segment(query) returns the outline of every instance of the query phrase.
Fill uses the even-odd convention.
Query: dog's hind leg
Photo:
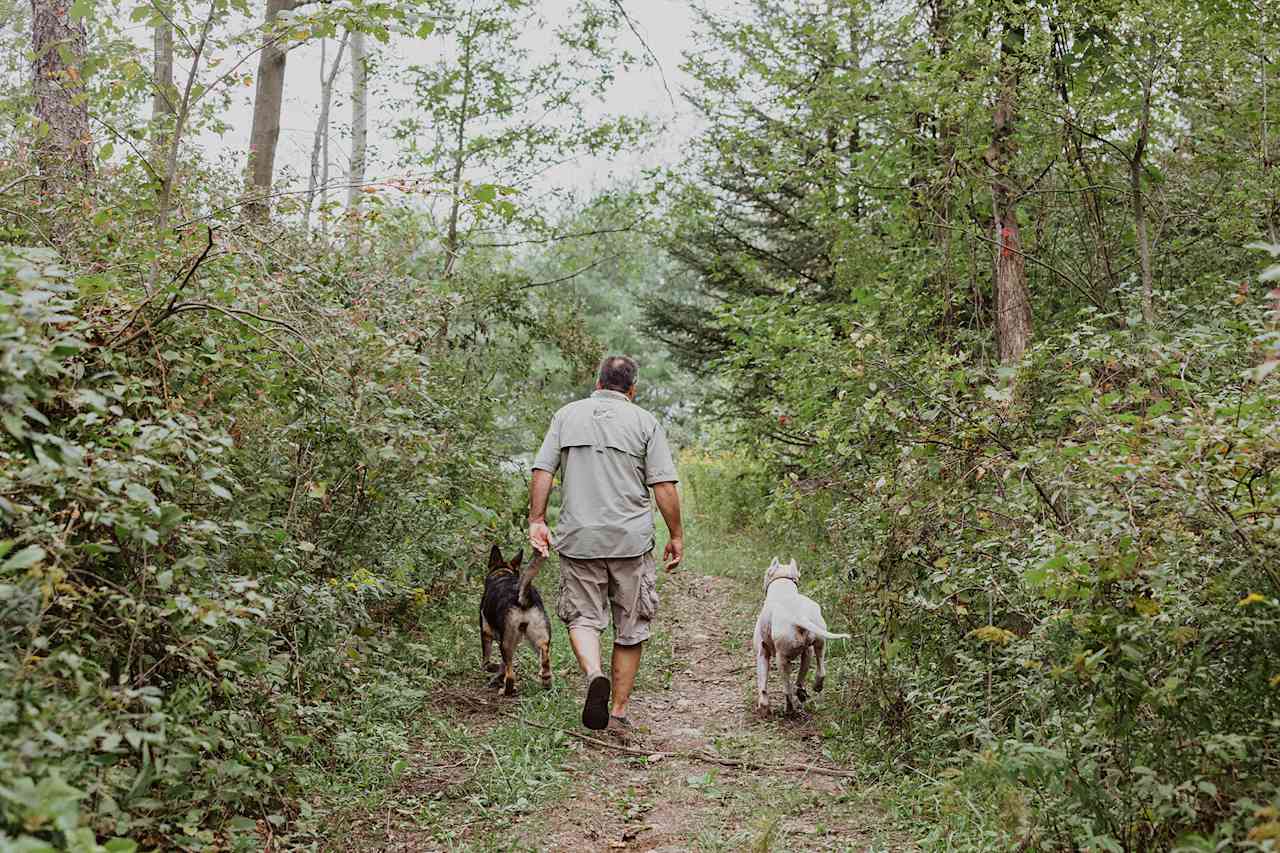
[[[539,675],[543,687],[549,689],[552,684],[552,676],[550,650],[550,642],[551,630],[549,621],[544,617],[542,621],[536,621],[531,624],[525,634],[525,638],[538,656],[540,665]]]
[[[481,640],[482,656],[482,665],[484,670],[488,672],[496,672],[500,669],[496,663],[491,663],[492,649],[494,635],[482,612],[480,619]]]
[[[515,681],[515,658],[522,632],[519,627],[509,621],[500,642],[500,650],[503,662],[501,671],[503,690],[503,694],[510,696],[516,694]]]
[[[805,702],[809,699],[805,686],[806,677],[811,664],[811,660],[814,654],[811,646],[806,646],[801,655],[795,693],[800,704]]]
[[[540,678],[543,689],[549,689],[552,685],[552,677],[550,647],[550,638],[539,641],[538,649],[540,664]]]
[[[764,714],[768,712],[769,705],[767,688],[768,674],[771,661],[768,652],[763,648],[756,648],[757,690],[756,706],[759,713]]]
[[[825,661],[825,639],[818,637],[814,640],[813,649],[815,657],[815,671],[814,688],[815,692],[822,692],[824,685],[826,672]]]
[[[786,710],[789,715],[797,712],[799,706],[796,700],[795,685],[792,679],[791,665],[792,661],[787,655],[779,653],[778,658],[781,677],[784,686],[786,701]]]

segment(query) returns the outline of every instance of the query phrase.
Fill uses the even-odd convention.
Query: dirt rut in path
[[[906,850],[913,846],[887,829],[885,817],[861,797],[856,781],[810,772],[736,768],[662,753],[703,753],[760,767],[787,764],[831,766],[822,756],[814,719],[784,719],[776,710],[782,703],[779,675],[772,674],[770,688],[776,715],[760,720],[752,709],[755,675],[749,636],[750,617],[735,600],[733,580],[679,571],[664,583],[661,628],[673,640],[675,668],[669,691],[637,691],[629,713],[641,731],[629,745],[645,755],[634,755],[583,743],[571,761],[575,789],[566,800],[520,828],[521,842],[534,849],[562,851],[636,850],[641,851],[738,850]]]

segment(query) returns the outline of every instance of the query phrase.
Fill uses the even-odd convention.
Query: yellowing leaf
[[[1266,602],[1266,599],[1262,594],[1256,593],[1251,593],[1239,601],[1237,605],[1239,607],[1245,607],[1253,604]]]
[[[1250,841],[1259,842],[1270,840],[1280,840],[1280,822],[1270,821],[1258,825],[1252,828],[1249,832],[1247,837]]]
[[[968,636],[986,644],[1006,646],[1017,636],[1011,632],[993,625],[986,625],[971,631]]]

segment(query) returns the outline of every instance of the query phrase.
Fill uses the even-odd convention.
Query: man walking
[[[683,558],[683,534],[675,468],[663,429],[655,417],[635,404],[637,364],[627,356],[610,356],[601,362],[596,389],[589,397],[566,405],[556,413],[532,466],[529,521],[529,542],[544,556],[552,545],[560,555],[561,583],[557,613],[568,626],[571,643],[588,685],[581,720],[588,729],[605,729],[611,722],[625,732],[633,727],[627,715],[629,698],[657,605],[654,526],[648,491],[650,487],[671,535],[663,556],[667,570],[673,569]],[[561,474],[562,506],[553,540],[544,519],[556,470]],[[612,615],[614,638],[611,665],[613,684],[602,672],[600,638]]]

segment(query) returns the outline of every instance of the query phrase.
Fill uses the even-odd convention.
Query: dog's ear
[[[777,557],[774,556],[770,565],[769,569],[771,570],[779,567],[780,563]]]
[[[796,561],[793,557],[788,564],[791,569],[798,575],[799,573],[798,566]]]
[[[499,546],[495,543],[492,547],[490,552],[488,565],[490,569],[501,567],[504,563]]]
[[[508,565],[513,569],[517,569],[521,566],[523,558],[523,550],[521,547]]]

